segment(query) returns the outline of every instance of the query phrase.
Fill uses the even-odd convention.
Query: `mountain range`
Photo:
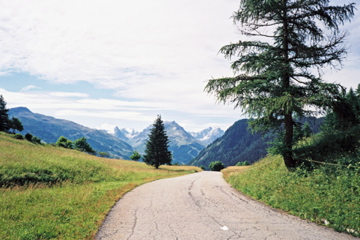
[[[19,107],[17,108],[13,108],[9,110],[9,115],[18,118],[22,122],[24,129],[21,133],[23,134],[30,133],[40,138],[47,143],[55,143],[61,135],[72,141],[82,137],[86,138],[88,143],[97,151],[105,152],[109,153],[111,157],[128,159],[134,150],[131,145],[102,130],[92,129],[70,121],[56,118],[35,113],[24,107]]]
[[[173,163],[186,164],[198,155],[200,151],[206,147],[208,143],[224,134],[224,131],[219,128],[209,128],[197,133],[189,133],[182,127],[174,121],[170,122],[168,121],[164,121],[164,125],[166,133],[170,141],[169,148],[173,155]],[[114,131],[114,135],[121,140],[125,141],[129,144],[137,151],[141,154],[145,153],[147,139],[151,129],[152,124],[145,129],[141,132],[137,132],[133,130],[124,128],[115,127]]]
[[[24,127],[22,134],[30,133],[40,138],[47,143],[55,143],[61,135],[73,141],[81,137],[85,137],[91,146],[97,151],[105,152],[109,153],[111,157],[118,158],[129,159],[134,150],[138,151],[142,154],[145,152],[146,144],[152,125],[140,132],[124,128],[115,127],[115,133],[111,134],[103,130],[92,129],[73,122],[35,113],[24,107],[9,109],[9,115],[20,119]],[[170,140],[169,149],[173,155],[173,163],[187,164],[198,155],[200,151],[204,149],[208,143],[222,135],[224,131],[218,128],[209,128],[197,133],[189,133],[174,121],[170,122],[164,122],[166,132]]]

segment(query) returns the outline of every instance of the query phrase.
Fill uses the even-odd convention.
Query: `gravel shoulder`
[[[104,221],[95,238],[96,240],[125,239],[133,240],[140,239],[168,240],[173,239],[213,240],[228,239],[305,239],[334,240],[359,239],[349,235],[332,230],[270,208],[243,195],[234,189],[222,178],[222,174],[218,172],[209,172],[205,171],[179,177],[159,180],[140,186],[128,193],[116,203]]]

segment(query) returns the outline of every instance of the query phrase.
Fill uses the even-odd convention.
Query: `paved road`
[[[220,172],[201,172],[185,176],[161,180],[145,184],[128,193],[112,208],[96,236],[97,240],[109,239],[150,240],[148,239],[161,240],[181,239],[188,240],[257,239],[317,239],[321,240],[340,239],[357,239],[345,234],[341,234],[329,229],[314,224],[269,208],[262,204],[249,199],[230,187],[224,180]]]

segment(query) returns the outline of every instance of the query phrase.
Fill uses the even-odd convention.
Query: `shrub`
[[[90,145],[87,141],[88,140],[84,137],[82,137],[74,141],[73,146],[74,144],[74,149],[78,150],[79,151],[86,152],[90,154],[95,154],[96,152]]]
[[[247,161],[243,161],[245,162],[239,162],[235,165],[238,166],[247,166],[251,164]]]
[[[56,143],[54,144],[57,146],[70,149],[73,149],[73,143],[72,141],[68,139],[63,136],[60,136]]]
[[[31,142],[33,137],[33,135],[29,133],[28,133],[25,135],[25,139]]]
[[[211,162],[209,165],[210,170],[213,171],[220,171],[225,168],[223,163],[220,161],[213,161],[215,162]]]
[[[99,151],[98,153],[100,157],[109,158],[110,158],[110,154],[106,152],[103,152]]]
[[[131,160],[135,161],[139,161],[141,159],[141,155],[138,153],[140,152],[134,151],[132,155],[130,157]]]
[[[41,139],[39,137],[33,136],[31,140],[31,142],[39,144],[41,144]]]
[[[25,139],[24,138],[24,136],[18,133],[19,134],[15,134],[13,137],[13,138],[21,140]]]

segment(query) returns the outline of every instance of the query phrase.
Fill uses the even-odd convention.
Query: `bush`
[[[28,133],[25,135],[25,139],[31,142],[33,137],[33,135],[29,133]]]
[[[247,161],[243,161],[245,162],[239,162],[235,165],[238,166],[247,166],[251,164]]]
[[[141,155],[138,153],[140,152],[134,151],[132,155],[130,157],[131,160],[135,161],[139,161],[141,159]]]
[[[41,144],[41,139],[39,137],[33,136],[31,140],[31,142],[39,144]]]
[[[299,144],[294,150],[294,157],[308,167],[308,160],[312,160],[321,162],[325,162],[344,165],[354,164],[358,162],[357,156],[359,155],[360,143],[360,126],[357,126],[343,132],[337,131],[324,133],[324,132],[312,138],[311,141],[306,141]]]
[[[96,154],[96,152],[90,145],[87,141],[88,140],[84,137],[83,137],[81,138],[80,138],[74,141],[73,146],[74,144],[74,149],[91,154]]]
[[[99,151],[98,153],[100,157],[106,158],[110,158],[110,154],[106,152],[103,152]]]
[[[72,141],[68,139],[63,136],[60,136],[56,143],[54,144],[57,146],[70,149],[73,149],[73,143]]]
[[[13,137],[13,138],[21,140],[25,139],[24,138],[24,136],[18,133],[19,134],[15,134]]]
[[[220,171],[225,168],[224,164],[220,161],[213,161],[215,162],[211,162],[209,165],[210,170],[213,171]]]

